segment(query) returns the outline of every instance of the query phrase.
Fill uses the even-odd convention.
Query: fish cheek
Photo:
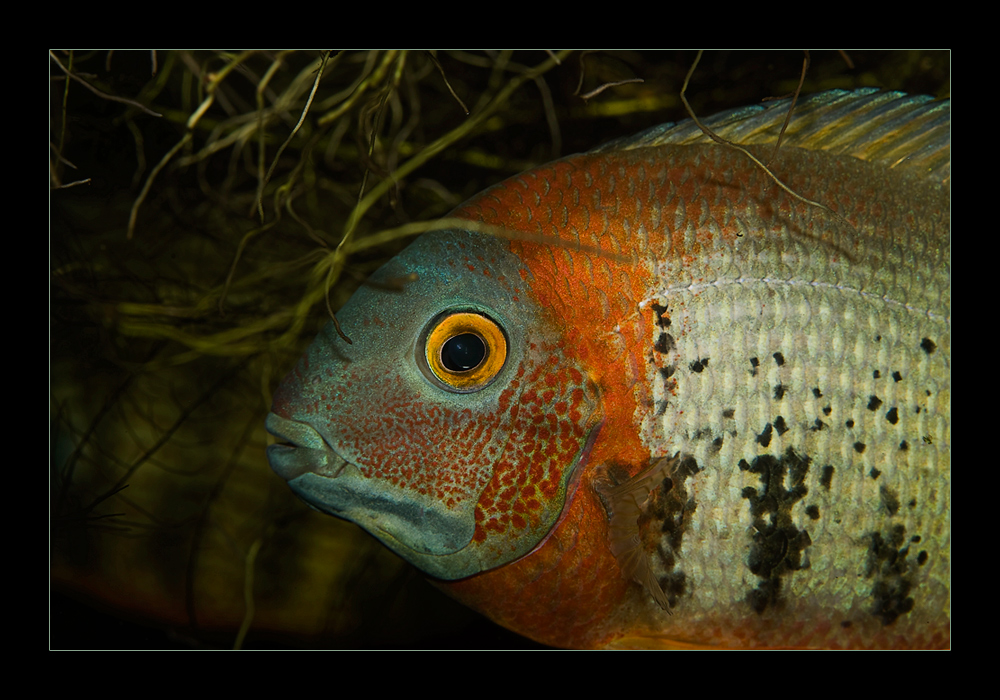
[[[337,434],[331,441],[336,451],[354,464],[385,506],[362,514],[345,514],[428,575],[447,580],[467,577],[508,563],[531,552],[556,525],[572,486],[572,477],[585,462],[601,419],[596,390],[583,372],[557,354],[533,353],[523,358],[503,387],[493,387],[495,399],[475,394],[456,394],[434,398],[430,386],[417,393],[402,376],[364,377],[352,372],[352,386],[377,386],[378,404],[347,400],[327,429]],[[465,546],[433,546],[437,542],[454,541],[454,534],[467,528],[471,535]],[[435,523],[451,524],[446,528],[432,529]],[[406,514],[424,512],[419,519]]]
[[[585,465],[602,420],[596,388],[581,370],[557,352],[541,352],[525,358],[508,388],[512,395],[521,397],[513,407],[509,437],[502,453],[494,465],[492,477],[479,499],[475,510],[476,526],[471,547],[475,547],[485,569],[503,565],[529,553],[544,539],[558,521],[573,487],[573,477]]]

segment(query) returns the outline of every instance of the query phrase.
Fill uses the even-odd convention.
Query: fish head
[[[459,579],[504,565],[534,550],[557,523],[602,422],[598,391],[582,365],[562,351],[571,332],[527,293],[525,280],[531,274],[503,241],[478,232],[447,230],[427,233],[375,273],[336,315],[350,345],[328,324],[277,389],[266,426],[280,440],[266,449],[271,468],[312,508],[355,522],[426,574],[445,580]]]

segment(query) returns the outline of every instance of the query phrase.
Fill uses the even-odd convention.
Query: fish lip
[[[316,429],[306,423],[289,419],[272,412],[267,417],[264,428],[278,439],[290,444],[276,443],[268,446],[266,451],[268,460],[273,470],[284,479],[289,482],[307,473],[314,473],[322,477],[337,478],[349,464],[344,458],[337,454]]]
[[[311,426],[306,423],[285,418],[271,411],[267,417],[265,424],[266,430],[279,439],[284,440],[298,447],[303,447],[311,449],[322,449],[327,446],[321,435]]]

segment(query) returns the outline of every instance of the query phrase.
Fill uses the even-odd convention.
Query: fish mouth
[[[324,477],[337,478],[350,463],[338,455],[315,428],[306,423],[288,419],[270,412],[265,424],[266,430],[283,442],[267,446],[267,458],[273,470],[280,476],[289,482],[308,473],[313,473]]]
[[[450,511],[441,503],[421,498],[418,494],[403,490],[385,481],[365,477],[357,466],[338,454],[318,430],[307,423],[286,418],[272,412],[266,419],[265,428],[281,442],[267,446],[267,458],[273,470],[288,482],[290,488],[311,507],[358,524],[406,559],[427,570],[427,562],[422,558],[447,556],[462,550],[471,542],[474,531],[474,519],[463,513]]]

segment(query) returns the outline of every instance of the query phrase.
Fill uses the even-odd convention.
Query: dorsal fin
[[[950,99],[939,100],[926,96],[866,88],[855,91],[833,90],[798,100],[782,141],[782,146],[797,147],[851,156],[950,186]],[[792,100],[784,99],[761,105],[732,109],[701,119],[702,123],[723,138],[742,145],[775,143]],[[591,152],[597,153],[667,145],[703,144],[712,142],[691,119],[664,124],[632,136],[610,142]]]

